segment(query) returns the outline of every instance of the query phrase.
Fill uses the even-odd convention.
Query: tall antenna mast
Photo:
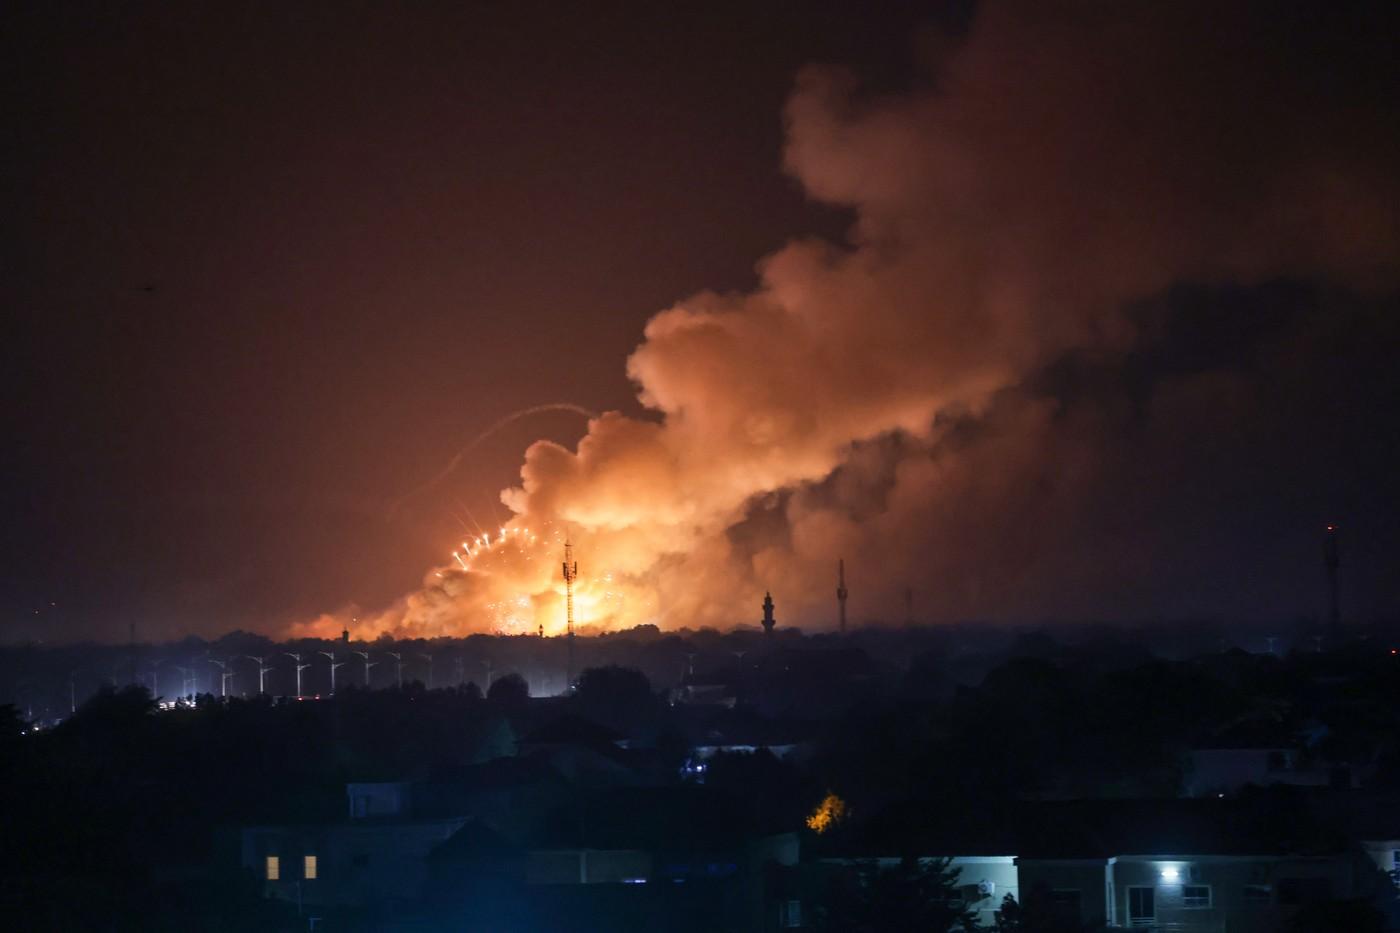
[[[565,550],[565,556],[563,564],[563,576],[566,586],[566,627],[567,653],[566,692],[572,684],[574,667],[574,615],[572,590],[574,582],[578,575],[578,565],[573,559],[571,540],[566,533]]]
[[[839,607],[839,630],[842,635],[847,634],[847,620],[846,605],[848,593],[844,578],[844,559],[839,559],[838,564],[838,587],[836,591]]]

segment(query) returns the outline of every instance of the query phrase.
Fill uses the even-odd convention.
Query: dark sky
[[[476,450],[453,479],[387,521],[388,503],[434,474],[468,440],[510,410],[555,401],[638,412],[623,363],[652,314],[699,290],[752,290],[755,262],[794,236],[842,237],[852,213],[813,201],[783,169],[783,107],[800,67],[812,62],[844,63],[879,87],[900,88],[920,55],[962,34],[965,4],[581,4],[519,2],[506,4],[13,4],[4,15],[4,190],[5,422],[0,639],[124,638],[129,622],[151,637],[263,628],[344,605],[379,606],[412,589],[460,536],[455,510],[494,526],[508,515],[496,493],[517,480],[523,450],[533,438],[578,439],[582,419],[557,412],[515,424]],[[1263,311],[1256,288],[1158,297],[1160,326],[1132,352],[1100,367],[1076,357],[1034,377],[1051,397],[1140,399],[1166,375],[1277,361],[1297,409],[1246,422],[1334,425],[1339,458],[1272,459],[1295,444],[1259,441],[1282,488],[1334,477],[1334,493],[1285,501],[1224,497],[1196,488],[1200,475],[1158,484],[1144,537],[1172,535],[1167,552],[1199,554],[1201,591],[1184,604],[1163,600],[1146,613],[1238,611],[1231,559],[1254,544],[1273,549],[1286,528],[1302,575],[1315,573],[1318,523],[1341,511],[1361,588],[1351,594],[1373,617],[1400,612],[1400,592],[1385,579],[1396,557],[1396,476],[1396,385],[1375,341],[1395,336],[1388,288],[1362,294],[1286,274]],[[1264,465],[1221,448],[1206,474],[1219,489],[1254,488]],[[1317,338],[1340,385],[1309,393],[1305,373]],[[1312,321],[1321,305],[1364,309],[1318,338]],[[1216,520],[1257,524],[1213,549],[1210,529]],[[1262,597],[1258,613],[1286,617],[1316,609]],[[1361,73],[1359,95],[1393,79]]]

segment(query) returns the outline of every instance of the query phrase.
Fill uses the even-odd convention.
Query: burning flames
[[[866,94],[846,72],[815,68],[802,73],[788,105],[785,166],[812,198],[853,211],[849,242],[794,241],[760,262],[758,287],[745,294],[699,294],[653,317],[626,367],[649,417],[593,413],[575,449],[540,440],[526,450],[518,485],[500,494],[515,518],[465,541],[412,593],[376,615],[361,614],[354,635],[442,636],[484,632],[560,634],[565,624],[561,555],[567,530],[581,569],[574,596],[580,630],[754,624],[764,591],[770,588],[791,623],[833,627],[836,560],[846,556],[854,616],[883,599],[889,616],[900,617],[907,583],[936,592],[948,617],[987,617],[986,593],[997,589],[1002,613],[1038,604],[1068,577],[1053,533],[1103,488],[1096,473],[1113,426],[1066,415],[1034,388],[1035,376],[1070,353],[1108,359],[1134,346],[1137,325],[1120,309],[1182,280],[1252,282],[1298,273],[1369,284],[1392,281],[1400,248],[1389,213],[1394,170],[1364,119],[1313,119],[1322,99],[1281,60],[1271,106],[1259,107],[1256,86],[1236,81],[1240,46],[1258,38],[1247,18],[1221,20],[1216,4],[1110,5],[1065,17],[1054,5],[986,3],[970,35],[937,64],[939,80],[922,90],[882,97]],[[347,617],[327,616],[294,626],[292,635],[336,635]],[[1326,134],[1298,134],[1313,122],[1327,125]]]
[[[846,816],[846,804],[840,797],[833,793],[828,793],[811,815],[805,821],[807,828],[821,835],[841,822]]]

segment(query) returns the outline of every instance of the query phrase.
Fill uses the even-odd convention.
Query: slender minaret
[[[574,669],[574,618],[572,588],[578,574],[578,564],[573,560],[571,540],[566,535],[565,548],[565,555],[563,563],[563,576],[566,586],[566,629],[567,653],[566,692],[572,684]]]
[[[836,591],[839,607],[839,630],[842,635],[847,634],[847,620],[846,605],[848,594],[844,578],[844,559],[839,559],[838,564],[838,587]]]
[[[774,616],[774,603],[770,592],[766,592],[764,600],[762,604],[763,614],[763,618],[761,623],[766,636],[770,638],[773,634],[776,623]]]
[[[1324,562],[1327,576],[1329,592],[1329,638],[1335,643],[1340,640],[1341,629],[1339,605],[1339,568],[1340,564],[1337,525],[1329,523],[1326,527],[1326,536],[1324,540]]]

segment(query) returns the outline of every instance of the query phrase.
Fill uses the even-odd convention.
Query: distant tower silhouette
[[[348,644],[350,639],[350,634],[347,627],[342,630],[341,640],[343,644]]]
[[[838,587],[836,591],[839,607],[839,631],[843,636],[847,631],[847,616],[846,607],[848,592],[844,578],[844,559],[839,559],[838,564]]]
[[[1329,637],[1335,642],[1340,639],[1339,581],[1339,571],[1340,563],[1337,525],[1329,523],[1326,527],[1326,536],[1324,540],[1324,563],[1327,576],[1329,592]]]
[[[574,663],[574,637],[573,584],[578,575],[578,565],[573,559],[571,540],[566,534],[565,555],[563,563],[563,576],[566,586],[566,619],[567,665],[565,691],[567,692],[573,681]]]
[[[766,592],[762,607],[764,615],[761,623],[766,635],[771,637],[773,633],[776,623],[773,613],[774,611],[774,603],[770,593]]]

